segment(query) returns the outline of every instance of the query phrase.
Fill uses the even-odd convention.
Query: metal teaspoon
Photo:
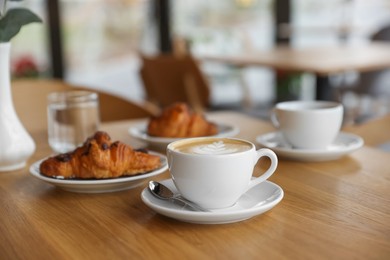
[[[158,182],[154,181],[150,181],[148,187],[150,192],[156,197],[160,199],[178,201],[185,204],[186,205],[197,211],[211,212],[209,211],[211,210],[205,209],[192,202],[185,199],[178,194],[174,194],[169,188],[162,184]]]

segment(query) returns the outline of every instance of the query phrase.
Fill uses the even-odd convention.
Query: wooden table
[[[126,191],[101,194],[81,194],[62,191],[31,176],[27,168],[17,171],[0,173],[0,259],[260,259],[390,259],[390,172],[389,168],[390,154],[371,147],[366,146],[339,160],[319,163],[308,163],[280,160],[278,168],[270,180],[281,186],[285,193],[284,199],[272,210],[243,222],[219,225],[199,225],[180,222],[157,214],[142,203],[139,195],[145,186]],[[268,123],[242,114],[227,112],[215,112],[208,117],[219,122],[236,123],[241,129],[239,137],[254,141],[257,135],[275,130]],[[139,120],[105,123],[101,129],[108,131],[114,139],[119,139],[138,147],[141,143],[131,138],[127,132],[128,128]],[[37,150],[29,164],[50,154],[45,132],[33,132],[37,145]],[[161,180],[170,177],[167,172],[155,178]],[[258,165],[254,171],[258,172],[263,169]]]
[[[388,115],[381,116],[370,120],[364,123],[358,124],[348,125],[344,127],[344,130],[361,136],[363,137],[366,145],[375,147],[379,147],[383,146],[390,145],[390,114],[386,114]]]
[[[201,57],[201,60],[219,62],[225,63],[241,67],[254,66],[264,66],[283,71],[294,72],[308,72],[317,75],[317,99],[329,99],[329,87],[328,76],[334,74],[352,71],[364,72],[387,68],[390,68],[390,44],[382,43],[372,43],[367,45],[343,45],[324,47],[317,47],[297,48],[281,45],[268,50],[255,52],[249,52],[231,55],[212,55]]]

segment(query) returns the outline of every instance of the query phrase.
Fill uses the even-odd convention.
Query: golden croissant
[[[148,154],[147,153],[133,150],[130,146],[118,141],[112,143],[110,137],[107,133],[99,131],[95,133],[92,137],[88,138],[83,145],[72,152],[58,155],[44,160],[40,165],[40,173],[48,177],[74,178],[89,179],[93,178],[97,179],[112,178],[140,174],[154,170],[160,167],[161,165],[159,156]]]
[[[164,109],[161,115],[156,117],[152,117],[149,121],[147,132],[149,136],[166,137],[176,138],[187,137],[193,137],[208,136],[217,134],[218,132],[217,126],[213,123],[209,122],[204,118],[202,114],[196,113],[190,110],[190,108],[184,103],[176,103]]]

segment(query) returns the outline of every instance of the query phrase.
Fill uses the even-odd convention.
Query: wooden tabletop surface
[[[344,130],[361,136],[364,138],[365,144],[370,146],[379,147],[384,144],[390,143],[390,114],[376,117],[365,122],[361,124],[355,124],[349,125],[344,127]]]
[[[269,50],[248,52],[226,55],[207,55],[200,58],[204,61],[210,61],[221,62],[238,66],[264,66],[281,70],[299,72],[309,72],[324,76],[335,73],[339,73],[349,71],[358,71],[362,72],[388,68],[390,67],[390,44],[382,43],[372,43],[367,45],[343,45],[323,47],[307,47],[297,48],[280,45]]]
[[[31,176],[27,168],[17,171],[0,173],[0,259],[390,259],[390,172],[389,168],[390,154],[368,146],[364,147],[338,160],[314,163],[280,160],[278,170],[269,180],[282,187],[285,193],[283,200],[270,211],[241,222],[218,225],[204,225],[185,223],[156,214],[141,201],[140,194],[145,185],[127,191],[97,194],[83,194],[64,191]],[[255,142],[255,136],[275,130],[268,123],[255,118],[232,112],[217,112],[209,115],[210,119],[239,126],[241,130],[238,136]],[[115,139],[119,139],[136,147],[144,145],[128,136],[128,128],[140,120],[107,123],[101,127]],[[30,160],[29,164],[51,154],[44,132],[33,132],[33,136],[37,144],[37,151]],[[166,172],[154,178],[160,180],[169,178],[170,173]],[[261,171],[263,162],[256,166],[255,172]]]

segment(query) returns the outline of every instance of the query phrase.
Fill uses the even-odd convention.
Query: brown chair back
[[[142,60],[142,66],[140,72],[144,87],[147,96],[147,100],[161,107],[165,107],[175,102],[186,102],[195,109],[202,109],[208,107],[209,105],[210,92],[208,83],[199,67],[198,63],[189,55],[184,55],[180,56],[167,54],[162,54],[154,56],[141,56]]]

